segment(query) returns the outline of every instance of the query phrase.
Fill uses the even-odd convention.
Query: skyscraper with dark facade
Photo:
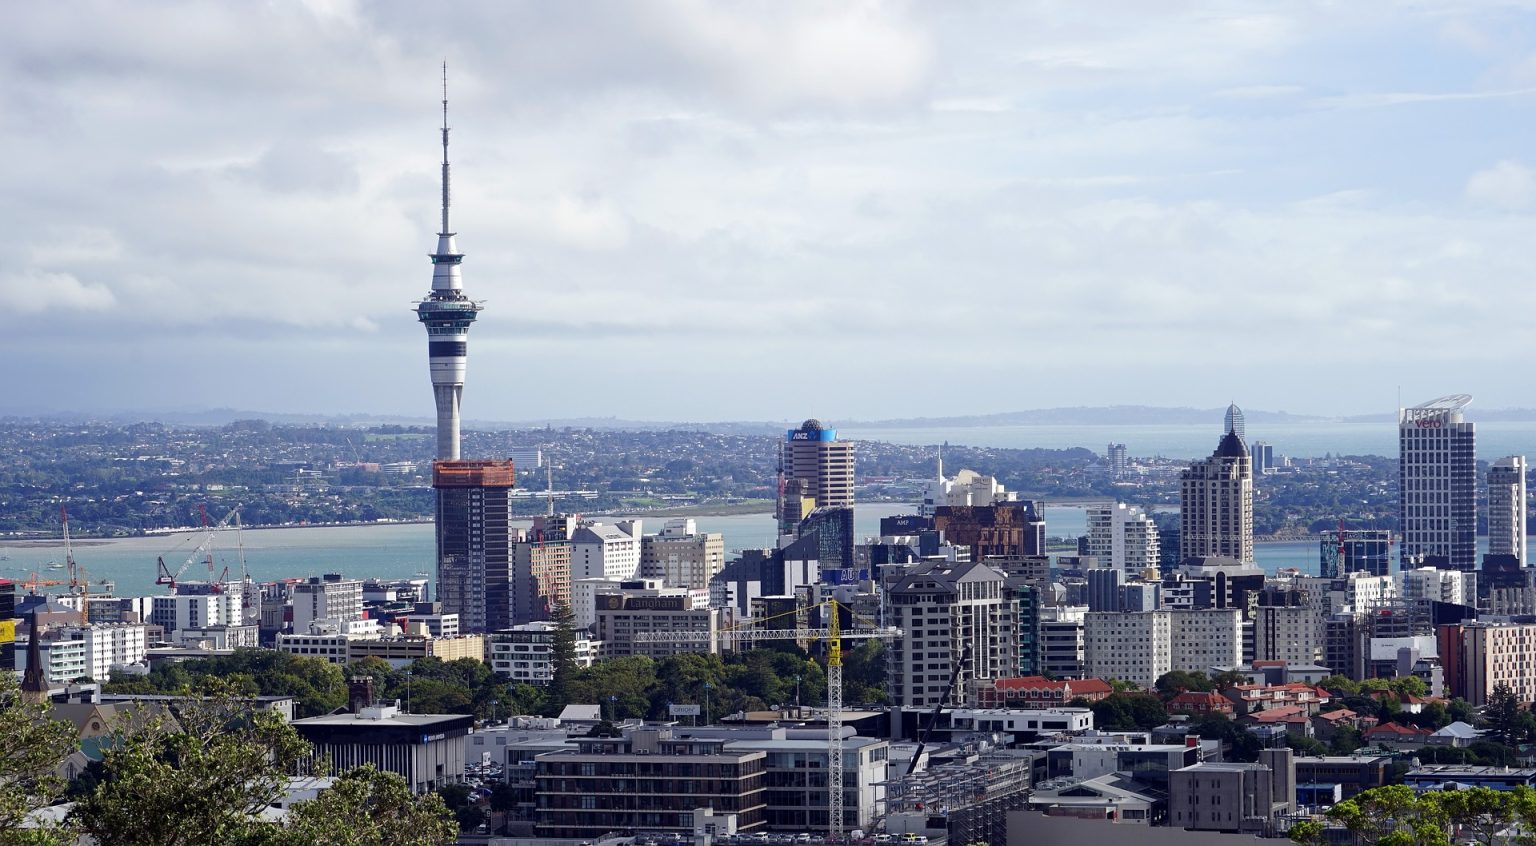
[[[439,461],[434,464],[433,484],[437,497],[436,522],[438,597],[446,613],[459,613],[461,630],[467,633],[493,631],[514,625],[514,576],[512,564],[511,495],[515,479],[512,461]]]
[[[1462,411],[1471,401],[1470,395],[1450,395],[1399,411],[1400,457],[1399,496],[1399,522],[1402,538],[1400,563],[1409,566],[1427,566],[1465,571],[1476,570],[1475,424],[1464,419]]]

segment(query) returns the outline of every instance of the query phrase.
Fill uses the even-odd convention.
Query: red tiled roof
[[[1409,726],[1405,726],[1395,723],[1387,722],[1370,728],[1362,732],[1362,737],[1372,739],[1383,737],[1398,739],[1427,739],[1431,733],[1421,728]]]
[[[1348,709],[1341,709],[1333,711],[1317,714],[1316,717],[1330,722],[1358,717],[1358,714]]]

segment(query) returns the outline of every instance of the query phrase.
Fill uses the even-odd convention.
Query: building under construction
[[[1034,776],[1034,762],[1039,756],[1031,752],[998,750],[947,763],[934,764],[921,771],[895,779],[887,785],[888,814],[886,818],[886,831],[898,836],[910,833],[927,836],[931,845],[939,838],[946,838],[949,844],[1006,843],[1006,813],[1027,807]]]

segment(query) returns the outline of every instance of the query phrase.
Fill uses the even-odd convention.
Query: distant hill
[[[824,418],[830,425],[852,429],[951,428],[1045,425],[1220,425],[1226,407],[1206,408],[1117,405],[1064,407],[983,414],[867,420]],[[123,410],[88,412],[42,412],[0,408],[0,418],[67,422],[91,420],[124,423],[151,421],[180,426],[220,426],[239,420],[265,420],[277,424],[355,427],[382,425],[432,426],[434,417],[362,413],[328,414],[290,413],[222,408],[214,409]],[[575,428],[614,431],[688,430],[740,435],[775,435],[798,425],[801,420],[763,421],[661,421],[612,417],[541,418],[513,421],[466,419],[465,428],[487,431],[538,428]],[[1334,417],[1244,408],[1248,423],[1392,423],[1394,414],[1382,413]],[[1470,420],[1481,422],[1536,422],[1536,408],[1478,409],[1468,410]]]

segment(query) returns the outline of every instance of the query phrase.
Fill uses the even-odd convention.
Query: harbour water
[[[239,574],[242,548],[247,571],[258,581],[338,572],[357,577],[403,578],[433,571],[433,526],[429,523],[400,523],[334,527],[299,527],[220,532],[213,550],[215,570]],[[201,540],[201,533],[190,532],[128,539],[76,541],[73,554],[91,582],[106,579],[116,583],[118,596],[148,595],[166,590],[155,585],[156,557],[163,557],[173,573],[181,567]],[[63,580],[65,573],[48,565],[64,561],[62,543],[0,544],[0,576],[22,581],[35,571],[41,578]],[[727,550],[772,547],[776,530],[771,514],[694,517],[700,531],[723,533]],[[1319,552],[1315,541],[1259,543],[1256,547],[1257,562],[1269,571],[1292,566],[1316,573]],[[1084,508],[1067,505],[1046,506],[1047,534],[1073,538],[1087,532]],[[915,512],[912,505],[901,503],[866,503],[856,507],[855,531],[860,538],[877,535],[881,517]],[[199,560],[187,566],[185,580],[208,579],[207,566]],[[667,518],[642,516],[647,533],[659,530]],[[624,518],[604,516],[606,522]]]

